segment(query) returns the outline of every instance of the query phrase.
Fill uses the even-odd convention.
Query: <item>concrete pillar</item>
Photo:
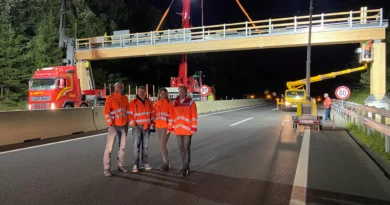
[[[80,81],[80,84],[81,90],[89,90],[89,84],[87,70],[85,66],[85,62],[81,61],[76,63],[77,70],[77,74]]]
[[[373,61],[370,72],[370,96],[367,97],[365,101],[364,101],[366,105],[380,108],[389,109],[390,99],[386,95],[386,43],[382,42],[375,41],[372,48],[373,56]]]

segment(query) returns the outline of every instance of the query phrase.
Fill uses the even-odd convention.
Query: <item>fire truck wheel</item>
[[[67,104],[63,107],[66,108],[71,108],[74,107],[70,104]]]
[[[80,107],[89,107],[87,105],[83,103],[83,104],[80,105]]]

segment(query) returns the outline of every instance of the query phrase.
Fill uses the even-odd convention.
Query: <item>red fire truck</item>
[[[50,109],[63,108],[86,107],[99,105],[100,101],[105,101],[106,95],[106,89],[85,90],[81,90],[80,81],[77,75],[77,66],[55,66],[40,69],[35,72],[29,82],[28,91],[28,106],[29,110]]]

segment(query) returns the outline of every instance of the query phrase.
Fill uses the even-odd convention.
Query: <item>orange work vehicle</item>
[[[28,110],[35,110],[50,109],[65,108],[84,107],[95,106],[99,101],[105,101],[106,95],[106,89],[85,90],[81,90],[80,81],[77,75],[77,66],[54,66],[37,70],[29,81],[28,92]]]

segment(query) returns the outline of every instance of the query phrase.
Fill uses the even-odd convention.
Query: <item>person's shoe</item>
[[[170,165],[168,163],[164,163],[161,167],[160,165],[160,170],[162,171],[166,171],[170,170]]]
[[[148,164],[146,164],[142,167],[146,170],[151,170],[153,168]]]
[[[138,172],[138,170],[137,165],[134,165],[132,171],[133,172]]]
[[[181,172],[182,177],[184,177],[188,175],[189,173],[189,167],[186,167],[182,169]]]
[[[110,177],[112,175],[110,171],[111,170],[104,170],[104,174],[106,177]]]
[[[125,167],[121,166],[119,166],[118,169],[118,171],[123,171],[121,172],[127,173],[128,171]]]

